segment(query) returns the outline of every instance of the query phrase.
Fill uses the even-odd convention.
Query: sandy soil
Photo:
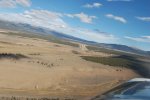
[[[119,69],[122,71],[116,71],[118,68],[86,61],[80,58],[81,55],[89,55],[108,56],[108,54],[101,53],[90,51],[86,49],[85,45],[81,44],[79,48],[48,42],[49,41],[33,38],[28,38],[17,36],[11,36],[0,34],[0,53],[7,53],[22,54],[30,58],[19,59],[21,60],[9,59],[0,59],[0,94],[18,95],[45,96],[63,96],[63,97],[67,96],[75,98],[81,99],[81,97],[85,98],[90,97],[107,90],[116,85],[121,80],[127,80],[134,77],[140,77],[136,73],[128,69]],[[80,54],[75,54],[71,51],[78,51]]]

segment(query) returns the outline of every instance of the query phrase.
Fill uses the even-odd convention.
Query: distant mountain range
[[[103,48],[116,50],[132,53],[144,55],[149,55],[150,57],[150,51],[146,51],[142,50],[132,47],[130,47],[125,45],[113,44],[99,43],[95,42],[82,39],[72,36],[68,35],[58,32],[50,30],[45,28],[32,26],[28,24],[18,23],[16,23],[4,21],[1,20],[0,23],[0,29],[6,29],[15,31],[28,32],[45,35],[49,35],[48,34],[59,38],[69,40],[78,42],[83,43],[88,45],[92,45]]]

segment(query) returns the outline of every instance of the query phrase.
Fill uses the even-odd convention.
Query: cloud
[[[45,10],[28,10],[30,11],[26,11],[23,13],[10,13],[0,14],[0,19],[3,20],[12,22],[17,23],[24,23],[29,24],[35,26],[48,28],[53,29],[55,29],[55,27],[65,27],[66,25],[66,24],[61,18],[62,15],[60,13],[52,12]]]
[[[145,36],[137,37],[133,37],[125,36],[125,38],[131,40],[139,42],[145,42],[150,43],[150,36]]]
[[[135,17],[140,20],[149,22],[150,21],[150,17]]]
[[[20,6],[26,7],[30,7],[31,5],[31,1],[29,0],[0,0],[0,8],[15,8],[19,5]]]
[[[86,4],[82,7],[89,8],[98,8],[103,5],[100,3],[96,3],[96,2],[92,4]]]
[[[22,6],[26,7],[30,7],[31,5],[31,1],[29,0],[16,0],[16,3]]]
[[[114,43],[117,39],[114,35],[107,33],[107,34],[103,32],[91,30],[79,27],[73,27],[69,25],[63,20],[64,14],[63,14],[56,12],[49,11],[45,10],[28,10],[22,13],[6,13],[0,14],[0,20],[3,20],[16,23],[22,23],[29,24],[33,26],[39,27],[46,28],[50,30],[51,30],[65,34],[66,34],[81,38],[82,39],[90,40],[98,42],[109,43]],[[75,14],[74,16],[76,16]]]
[[[77,18],[81,20],[79,21],[90,24],[94,21],[92,20],[98,17],[94,16],[90,16],[82,12],[81,13],[75,14],[65,14],[66,16],[72,18]]]
[[[16,3],[12,0],[1,0],[0,3],[0,8],[14,8],[16,5]]]
[[[134,0],[106,0],[110,2],[118,1],[129,2]]]
[[[109,33],[105,33],[100,31],[91,30],[83,28],[73,28],[73,33],[76,34],[74,35],[83,39],[86,39],[98,42],[103,43],[114,43],[119,39],[113,35]]]
[[[127,23],[127,20],[125,18],[118,16],[113,15],[111,14],[107,14],[106,17],[112,19],[113,19],[120,22],[125,23],[123,24]]]

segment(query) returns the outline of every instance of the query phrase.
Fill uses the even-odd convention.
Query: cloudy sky
[[[26,23],[35,26],[46,28],[66,34],[81,38],[83,39],[90,40],[102,43],[109,43],[122,44],[150,51],[150,10],[149,3],[150,5],[150,0],[0,0],[0,20],[4,20],[13,22],[18,23]]]

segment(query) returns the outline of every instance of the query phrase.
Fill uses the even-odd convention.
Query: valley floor
[[[82,43],[79,47],[75,47],[59,44],[49,42],[45,40],[34,38],[30,38],[18,36],[14,36],[2,34],[0,34],[0,55],[5,54],[20,54],[26,56],[26,58],[22,58],[16,59],[12,57],[1,57],[0,60],[0,97],[7,96],[5,97],[14,96],[23,97],[21,96],[28,97],[33,97],[37,96],[42,97],[51,97],[58,98],[56,97],[65,98],[69,98],[85,100],[90,97],[94,96],[107,90],[120,83],[120,81],[124,81],[130,79],[134,77],[141,77],[130,69],[114,67],[91,62],[84,60],[79,56],[99,56],[101,57],[112,56],[111,54],[107,54],[99,52],[89,51],[86,48]]]

